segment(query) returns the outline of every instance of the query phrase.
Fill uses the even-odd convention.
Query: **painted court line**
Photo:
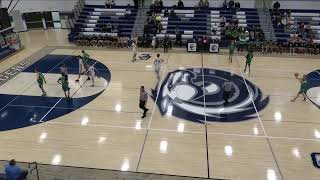
[[[281,136],[268,136],[260,135],[240,134],[220,133],[209,132],[206,134],[211,135],[231,136],[239,137],[258,138],[280,139],[287,140],[292,140],[307,141],[311,141],[320,142],[320,139],[304,138],[287,137]],[[113,125],[97,124],[89,124],[83,125],[85,126],[99,127],[116,128],[128,129],[141,130],[157,131],[170,132],[175,132],[178,134],[188,133],[195,134],[205,134],[205,132],[193,131],[189,131],[179,132],[176,130],[171,129],[167,129],[149,128],[151,129],[141,127],[137,129],[135,126],[117,126]],[[45,123],[50,124],[59,124],[70,125],[74,126],[74,125],[78,126],[81,125],[81,122],[77,123],[70,123],[54,121],[48,121]]]
[[[268,136],[263,125],[262,121],[260,117],[260,115],[257,109],[253,99],[252,96],[251,91],[250,93],[249,88],[248,86],[240,65],[237,57],[235,57],[237,64],[242,75],[242,77],[246,86],[248,93],[250,94],[251,100],[256,112],[261,126],[263,130],[265,136],[268,137]],[[278,171],[281,177],[281,179],[284,179],[279,165],[277,161],[276,157],[273,150],[268,138],[266,138],[267,141],[272,154],[278,169]]]
[[[157,94],[153,108],[153,109],[150,119],[144,140],[144,142],[142,146],[141,151],[137,165],[136,170],[136,172],[138,172],[140,164],[144,150],[144,149],[146,142],[149,131],[151,124],[152,118],[155,111],[155,109],[157,106],[157,102],[159,95],[160,90],[159,92],[159,90],[161,87],[162,82],[165,74],[166,72],[167,64],[163,65],[165,66],[164,69],[160,82],[158,82],[157,93]],[[171,54],[169,53],[168,57],[167,58],[167,63],[169,59]]]
[[[52,108],[51,106],[51,109],[43,116],[39,122],[44,122],[43,119],[55,108],[62,99],[64,99],[64,97],[61,97],[56,103]],[[73,97],[83,86],[87,81],[87,79],[73,94],[71,97]],[[92,65],[93,67],[96,63],[96,62]],[[70,57],[69,55],[68,57]]]
[[[52,111],[63,98],[60,98],[55,104],[52,108],[51,106],[51,108],[39,121],[39,122],[43,122],[43,119]]]

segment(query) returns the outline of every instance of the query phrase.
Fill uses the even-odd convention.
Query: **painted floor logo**
[[[315,167],[320,169],[320,153],[312,153],[311,156],[312,161],[314,166]]]
[[[79,61],[76,56],[58,55],[48,55],[38,61],[21,72],[16,76],[0,87],[0,123],[1,121],[0,131],[16,129],[30,126],[55,119],[70,113],[78,109],[92,101],[100,95],[107,87],[111,79],[111,74],[109,69],[103,64],[95,60],[91,60],[89,64],[94,66],[101,78],[95,80],[96,86],[90,88],[91,82],[83,75],[80,82],[75,82],[75,80],[78,76],[79,68]],[[60,64],[64,64],[68,67],[69,79],[69,85],[71,89],[71,96],[75,95],[69,102],[65,99],[60,85],[56,83],[57,79],[61,76]],[[34,73],[35,68],[40,72],[44,73],[47,83],[44,88],[47,90],[47,96],[41,96],[42,94],[38,86],[35,81],[37,76],[35,72]],[[19,90],[24,88],[21,84],[27,88],[20,93]]]
[[[247,80],[244,83],[244,79],[240,76],[225,71],[212,69],[192,68],[194,69],[178,70],[169,73],[161,85],[156,103],[161,111],[162,115],[174,116],[192,121],[203,123],[205,119],[208,121],[231,122],[247,120],[257,117],[257,111],[259,111],[266,107],[269,101],[269,97],[264,98],[260,89]],[[233,83],[233,92],[230,97],[228,105],[224,105],[222,85],[228,80]],[[153,90],[154,97],[156,97],[157,91]],[[254,101],[255,107],[253,104]]]
[[[320,108],[320,70],[317,70],[312,72],[307,75],[307,79],[308,85],[306,94],[311,102],[316,106],[319,108]]]

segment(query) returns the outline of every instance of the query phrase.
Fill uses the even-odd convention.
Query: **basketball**
[[[294,76],[297,77],[299,76],[299,73],[294,73]]]

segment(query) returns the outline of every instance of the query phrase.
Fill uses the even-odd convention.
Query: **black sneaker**
[[[145,113],[141,118],[142,118],[142,119],[146,117]]]
[[[88,77],[87,80],[90,80],[90,77]]]
[[[79,79],[78,79],[76,80],[75,81],[75,82],[79,82]]]

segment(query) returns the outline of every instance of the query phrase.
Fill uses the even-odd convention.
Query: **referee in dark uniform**
[[[141,86],[140,89],[140,96],[139,100],[140,100],[139,104],[139,108],[143,110],[144,111],[143,114],[142,118],[145,118],[146,116],[146,114],[149,109],[146,108],[146,104],[148,99],[148,95],[144,88],[144,86]]]

